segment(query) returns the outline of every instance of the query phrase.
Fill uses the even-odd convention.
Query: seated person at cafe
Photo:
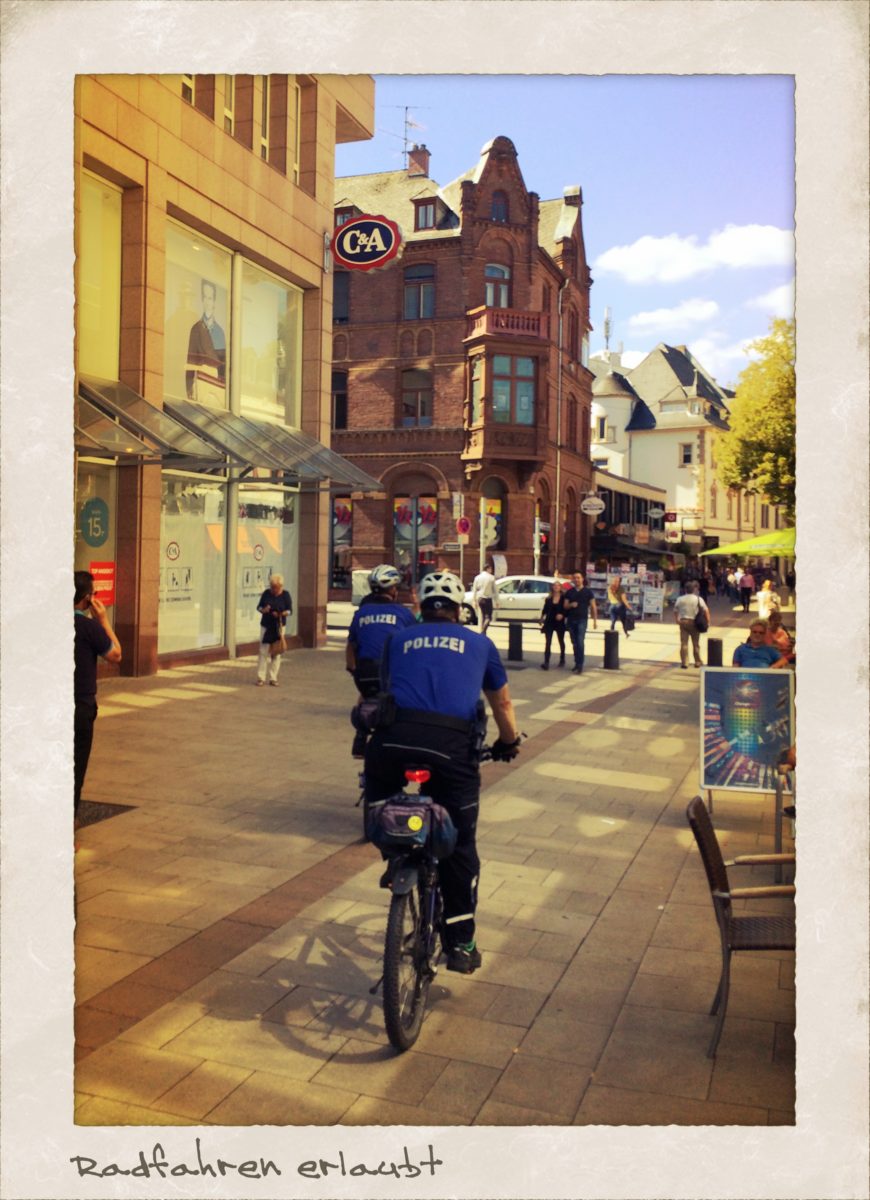
[[[765,638],[765,643],[779,650],[790,664],[795,658],[794,641],[782,624],[782,614],[777,610],[773,610],[767,622],[768,626]]]
[[[747,643],[739,644],[733,653],[732,665],[739,667],[756,669],[781,668],[788,666],[788,660],[777,647],[765,643],[768,627],[767,621],[756,619],[751,624]]]

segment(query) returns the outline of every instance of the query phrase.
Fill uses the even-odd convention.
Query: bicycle
[[[408,1050],[417,1040],[422,1024],[431,983],[436,976],[443,949],[441,941],[443,904],[438,875],[438,857],[445,857],[443,846],[435,851],[436,821],[445,812],[420,790],[415,793],[403,790],[372,808],[384,810],[389,806],[391,815],[399,814],[408,832],[377,837],[388,857],[382,885],[390,887],[391,895],[384,944],[383,975],[369,991],[373,996],[383,984],[383,1007],[386,1032],[391,1045],[400,1052]],[[408,767],[405,772],[406,782],[417,784],[420,789],[430,778],[429,769]],[[451,823],[445,836],[455,844],[455,830]]]

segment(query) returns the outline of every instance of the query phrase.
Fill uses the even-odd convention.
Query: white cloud
[[[779,286],[760,296],[751,299],[745,302],[745,307],[762,310],[773,317],[790,318],[794,317],[794,279],[790,283]]]
[[[719,314],[719,306],[715,301],[696,298],[686,300],[673,308],[662,308],[636,314],[627,319],[627,329],[635,335],[653,337],[661,333],[670,333],[687,325],[711,320]]]
[[[612,247],[598,256],[593,265],[593,270],[618,275],[628,283],[679,282],[718,268],[735,269],[754,267],[788,265],[794,261],[794,236],[792,232],[767,225],[727,225],[725,229],[713,232],[705,243],[701,243],[696,235],[684,237],[672,233],[663,237],[643,236],[630,245]]]

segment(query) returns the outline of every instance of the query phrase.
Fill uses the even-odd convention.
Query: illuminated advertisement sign
[[[337,264],[348,269],[367,271],[383,267],[397,257],[402,242],[400,230],[396,223],[383,216],[362,215],[346,222],[336,229],[331,239],[331,250]]]

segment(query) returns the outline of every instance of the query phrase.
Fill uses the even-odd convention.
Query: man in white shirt
[[[682,669],[688,669],[688,643],[691,637],[695,667],[702,667],[700,651],[700,628],[695,624],[699,612],[703,612],[709,624],[709,610],[704,600],[699,597],[699,583],[693,582],[687,585],[687,591],[677,599],[674,605],[675,620],[680,626],[680,656]]]
[[[481,632],[485,633],[492,619],[495,590],[495,581],[492,562],[488,560],[483,571],[475,577],[472,587],[472,599],[481,614]]]

